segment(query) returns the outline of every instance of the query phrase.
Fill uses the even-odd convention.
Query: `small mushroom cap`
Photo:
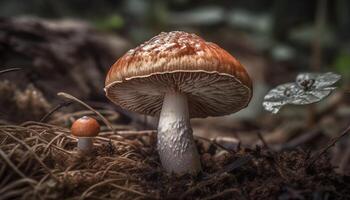
[[[80,118],[74,122],[71,128],[71,134],[77,137],[93,137],[97,136],[100,130],[100,126],[98,122],[94,118],[86,116]]]
[[[162,105],[164,94],[169,91],[175,91],[187,94],[190,117],[196,117],[219,116],[236,112],[247,106],[252,96],[252,82],[245,69],[234,57],[214,43],[207,42],[197,35],[179,31],[162,33],[137,47],[128,51],[125,55],[118,59],[110,69],[106,78],[105,85],[106,96],[114,103],[126,109],[140,113],[155,116],[159,115]]]

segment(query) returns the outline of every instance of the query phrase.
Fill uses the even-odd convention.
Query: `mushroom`
[[[181,174],[188,173],[197,174],[201,169],[200,160],[193,137],[190,118],[200,118],[225,115],[236,112],[247,106],[252,96],[252,85],[251,80],[244,68],[234,57],[214,43],[207,42],[197,35],[179,31],[160,34],[134,49],[129,50],[125,55],[118,59],[110,69],[106,78],[105,85],[106,96],[113,102],[125,109],[152,116],[159,116],[157,147],[161,162],[166,171]]]
[[[97,136],[100,130],[100,126],[99,124],[94,118],[86,116],[83,116],[74,122],[71,128],[71,134],[76,137],[78,138],[78,142],[77,146],[78,150],[84,153],[88,153],[92,151],[93,143],[92,139]]]

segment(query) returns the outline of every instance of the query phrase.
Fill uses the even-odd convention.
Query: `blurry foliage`
[[[123,1],[103,0],[88,0],[90,1],[82,0],[22,0],[0,0],[0,16],[4,17],[8,17],[20,15],[35,15],[40,17],[51,18],[63,18],[69,17],[90,19],[107,15],[114,12],[116,8],[120,7],[120,3]]]
[[[117,30],[122,28],[125,24],[125,22],[122,16],[118,15],[111,15],[104,18],[95,20],[94,21],[93,23],[96,28],[100,30]]]
[[[273,51],[272,61],[281,61],[281,56],[284,61],[291,61],[295,70],[301,71],[308,65],[310,57],[310,43],[312,43],[315,32],[313,25],[315,21],[317,0],[305,1],[295,1],[281,0],[277,1],[261,0],[237,0],[233,1],[221,0],[125,0],[31,0],[0,0],[0,17],[10,17],[24,15],[32,15],[47,18],[79,18],[89,21],[101,31],[115,31],[136,44],[140,43],[145,40],[162,31],[183,30],[200,34],[205,37],[213,32],[216,38],[208,38],[220,44],[226,44],[225,48],[229,51],[244,52],[245,48],[256,48],[260,54]],[[344,0],[327,1],[327,14],[325,28],[321,42],[325,43],[323,56],[326,65],[330,63],[335,63],[337,71],[343,75],[345,79],[349,77],[349,54],[332,54],[342,44],[350,43],[349,17],[350,1]],[[222,37],[224,31],[234,34],[236,38],[244,37],[252,43],[254,47],[239,45]],[[296,53],[285,56],[283,50]],[[285,46],[284,50],[279,48],[272,48]]]
[[[350,53],[340,52],[342,53],[339,53],[337,57],[336,57],[333,65],[339,73],[343,75],[345,80],[350,78]]]

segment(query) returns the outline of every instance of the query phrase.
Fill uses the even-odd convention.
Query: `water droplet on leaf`
[[[338,81],[341,77],[340,75],[330,72],[326,73],[302,73],[298,75],[294,83],[287,83],[280,85],[273,89],[269,91],[267,95],[264,98],[263,106],[266,110],[271,112],[275,114],[285,105],[289,104],[300,105],[304,105],[314,103],[320,101],[329,95],[336,87],[329,87]]]

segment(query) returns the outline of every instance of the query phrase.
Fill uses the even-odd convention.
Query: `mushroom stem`
[[[157,143],[158,151],[163,167],[169,172],[173,172],[177,174],[191,173],[196,175],[201,170],[201,166],[199,156],[193,137],[190,123],[187,99],[186,95],[178,92],[167,92],[165,95],[160,116],[158,128],[158,139]]]
[[[78,150],[85,152],[90,152],[92,149],[93,145],[92,138],[88,137],[79,137],[78,140],[77,146]]]

